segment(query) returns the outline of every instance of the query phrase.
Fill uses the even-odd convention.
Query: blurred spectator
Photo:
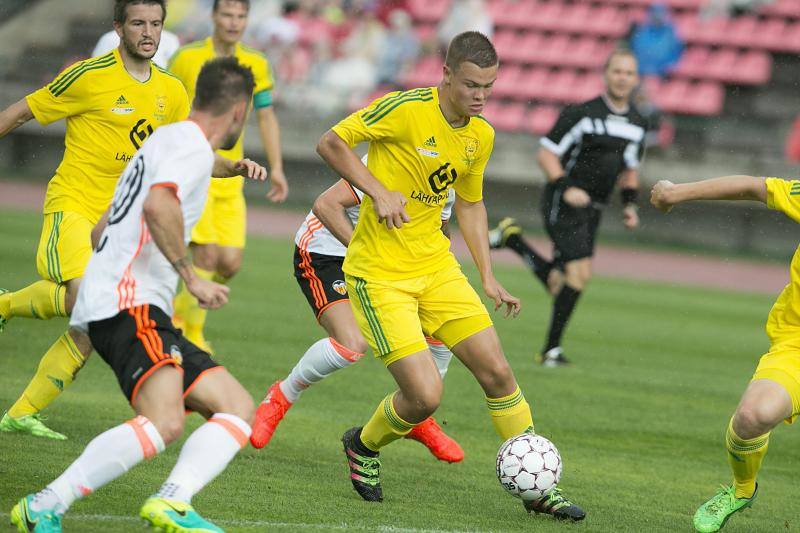
[[[650,7],[646,21],[634,27],[630,40],[630,46],[637,58],[639,65],[640,76],[665,76],[676,66],[683,52],[684,46],[669,15],[668,8],[662,4],[655,4]]]
[[[785,152],[786,160],[792,163],[800,163],[800,116],[798,116],[794,122],[787,138]]]
[[[453,0],[449,11],[438,27],[437,35],[441,50],[446,50],[451,40],[457,35],[466,31],[479,31],[491,39],[493,32],[493,21],[484,1],[485,0]]]
[[[397,10],[409,12],[408,0],[376,0],[376,14],[378,18],[385,26],[389,27],[392,25],[391,18],[392,13]]]
[[[419,55],[420,45],[411,23],[411,16],[404,10],[396,9],[389,14],[389,29],[384,40],[382,49],[378,57],[378,83],[400,87],[399,80],[407,70],[411,68]]]
[[[166,30],[162,30],[161,39],[156,53],[152,59],[154,63],[163,68],[167,68],[170,58],[180,46],[180,41],[177,35],[165,29]],[[111,30],[100,37],[90,57],[96,57],[105,54],[119,46],[120,39],[115,30]]]
[[[711,18],[723,16],[732,16],[734,17],[747,14],[754,12],[763,6],[772,3],[772,0],[711,0],[701,9],[701,17],[706,18]]]

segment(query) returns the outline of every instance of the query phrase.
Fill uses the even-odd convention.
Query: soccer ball
[[[523,434],[511,438],[502,444],[497,455],[496,472],[501,485],[512,495],[527,501],[539,499],[548,494],[555,488],[560,479],[562,471],[562,461],[559,453],[554,444],[542,436],[527,434]]]

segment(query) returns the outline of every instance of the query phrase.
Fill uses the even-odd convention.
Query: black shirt
[[[621,172],[626,169],[638,168],[644,154],[647,121],[631,104],[623,114],[612,110],[601,95],[591,100],[563,108],[555,125],[547,135],[540,140],[542,146],[559,156],[567,177],[578,186],[587,191],[595,202],[606,203]]]

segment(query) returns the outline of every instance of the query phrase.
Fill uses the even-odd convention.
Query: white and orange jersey
[[[200,127],[192,121],[184,121],[158,128],[145,142],[126,167],[118,182],[109,211],[108,222],[85,271],[70,324],[86,330],[88,323],[113,317],[123,310],[146,304],[156,306],[171,316],[173,299],[179,276],[152,239],[143,214],[143,204],[151,188],[166,187],[174,191],[180,203],[184,224],[184,239],[188,244],[192,229],[199,219],[204,207],[209,187],[214,157],[214,153]]]
[[[296,234],[295,241],[298,248],[307,252],[331,256],[345,257],[347,249],[323,224],[315,215],[312,210],[308,214]],[[352,187],[347,181],[342,180],[353,194],[356,204],[345,209],[346,214],[354,226],[358,223],[361,203],[364,193],[356,188]],[[442,210],[441,218],[444,222],[450,219],[455,198],[455,190],[450,188],[448,199]]]

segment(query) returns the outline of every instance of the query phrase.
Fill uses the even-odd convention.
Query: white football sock
[[[428,344],[430,350],[440,374],[441,378],[444,379],[448,369],[450,361],[452,360],[453,354],[444,343],[430,337],[426,337]]]
[[[342,345],[332,338],[326,338],[318,341],[310,347],[289,374],[280,384],[281,390],[289,402],[294,403],[305,389],[322,380],[336,371],[346,367],[360,359],[364,355],[353,351]]]
[[[176,464],[166,481],[157,493],[159,497],[190,503],[192,497],[224,470],[237,453],[246,445],[251,433],[251,428],[243,419],[231,414],[217,413],[190,435],[183,446]]]
[[[54,508],[59,515],[67,510],[75,500],[87,495],[122,475],[143,460],[159,453],[165,449],[164,441],[155,426],[144,416],[137,417],[96,436],[86,447],[80,457],[67,468],[64,473],[38,494],[31,506],[35,510]]]

